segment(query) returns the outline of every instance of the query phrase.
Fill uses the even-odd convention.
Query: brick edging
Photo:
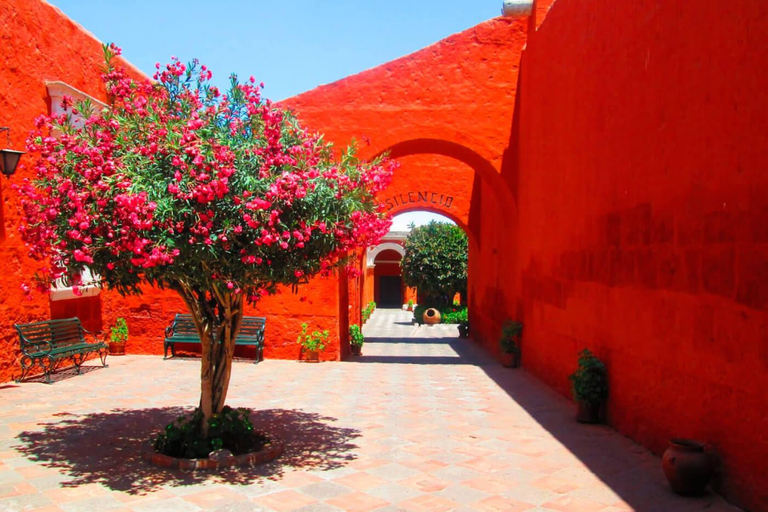
[[[199,470],[211,470],[243,466],[252,466],[269,462],[279,457],[284,451],[284,441],[278,437],[260,432],[271,440],[262,450],[255,452],[218,459],[211,459],[205,458],[195,459],[177,458],[155,452],[154,446],[150,446],[143,452],[143,459],[154,466],[188,471]]]

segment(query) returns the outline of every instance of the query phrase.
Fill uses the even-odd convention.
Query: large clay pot
[[[441,316],[439,311],[434,308],[428,308],[423,314],[423,322],[429,325],[439,324],[441,320]]]
[[[305,360],[305,362],[314,363],[318,363],[319,361],[319,351],[315,350],[305,350],[304,354]]]
[[[674,492],[681,495],[691,496],[703,494],[712,473],[712,465],[709,456],[704,450],[705,444],[695,440],[676,438],[669,440],[669,445],[662,458],[662,468]]]
[[[577,401],[577,416],[576,418],[579,423],[591,424],[600,423],[600,404],[595,405],[582,401]]]

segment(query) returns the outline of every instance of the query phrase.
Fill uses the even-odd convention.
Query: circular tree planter
[[[196,459],[178,458],[156,452],[153,446],[149,446],[143,455],[144,460],[155,466],[186,471],[203,470],[215,470],[233,467],[252,466],[269,462],[279,457],[284,452],[284,442],[275,436],[261,433],[270,438],[270,442],[257,452],[214,458],[204,458]]]

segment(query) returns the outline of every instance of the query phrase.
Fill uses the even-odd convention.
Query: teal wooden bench
[[[14,324],[19,335],[22,355],[21,360],[22,375],[15,381],[20,382],[26,377],[29,371],[37,365],[43,370],[46,383],[51,383],[50,374],[55,371],[61,362],[71,358],[79,374],[81,374],[81,366],[89,354],[97,352],[101,359],[102,365],[106,368],[107,344],[96,340],[96,336],[83,328],[78,318],[69,318],[25,324]],[[94,338],[94,342],[88,342],[85,338],[86,333]]]
[[[173,358],[175,356],[175,343],[183,343],[200,344],[201,342],[191,314],[176,314],[172,322],[166,329],[164,343],[164,359],[168,359],[168,351],[169,347]],[[262,317],[243,317],[241,328],[235,340],[235,346],[256,346],[256,357],[255,364],[263,360],[264,337],[266,318]]]

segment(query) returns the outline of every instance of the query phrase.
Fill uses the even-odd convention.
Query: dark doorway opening
[[[379,302],[378,306],[387,308],[396,307],[398,308],[402,306],[403,302],[402,297],[402,280],[401,276],[380,276],[379,280]]]

